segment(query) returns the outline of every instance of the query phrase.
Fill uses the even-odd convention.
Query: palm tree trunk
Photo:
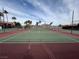
[[[1,20],[1,15],[0,17],[0,22]]]
[[[6,14],[7,24],[8,22],[8,15]]]
[[[5,26],[4,15],[3,18],[3,30],[5,33]]]
[[[8,27],[8,15],[6,13],[7,24],[7,29]]]

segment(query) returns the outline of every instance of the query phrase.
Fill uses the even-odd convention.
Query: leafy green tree
[[[16,29],[17,28],[21,28],[22,26],[20,22],[14,22],[15,24]]]

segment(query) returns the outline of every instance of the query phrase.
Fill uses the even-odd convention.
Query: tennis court
[[[7,36],[1,37],[0,40],[0,59],[79,59],[79,45],[78,41],[79,43],[79,38],[73,37],[73,36],[61,33],[49,30],[50,29],[36,28],[31,28],[33,29],[21,31],[13,33]]]
[[[30,42],[28,41],[33,42],[52,42],[56,43],[57,42],[62,43],[60,42],[64,43],[63,42],[69,43],[67,42],[79,42],[79,38],[76,38],[72,36],[63,34],[61,33],[56,32],[48,30],[49,29],[45,30],[47,29],[43,29],[39,28],[40,29],[32,29],[27,31],[27,30],[19,33],[13,34],[15,35],[9,35],[5,37],[0,38],[0,42]]]

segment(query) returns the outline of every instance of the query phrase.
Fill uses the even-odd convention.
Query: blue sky
[[[0,9],[1,11],[3,7],[5,9],[9,12],[8,16],[9,14],[8,18],[9,16],[9,21],[13,21],[11,19],[12,16],[14,16],[18,19],[15,21],[19,21],[23,24],[25,20],[31,19],[33,22],[34,25],[35,23],[36,22],[40,20],[41,20],[43,24],[45,22],[48,23],[53,22],[53,25],[64,24],[62,25],[66,24],[70,24],[71,23],[71,19],[72,11],[74,10],[75,11],[75,15],[74,20],[79,20],[79,5],[78,7],[79,3],[79,0],[0,0]]]

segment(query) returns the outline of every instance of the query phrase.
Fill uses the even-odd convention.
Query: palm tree
[[[4,13],[2,12],[0,12],[0,20],[1,22],[1,17],[3,17],[3,25],[2,26],[4,29],[3,29],[5,33],[5,28],[4,19]]]
[[[41,23],[41,21],[38,22]]]
[[[8,11],[4,10],[3,11],[3,12],[6,16],[7,22],[8,24]]]
[[[2,13],[0,11],[0,22],[1,20],[1,15]]]
[[[12,17],[12,21],[13,19],[15,23],[16,18],[17,17]]]
[[[23,23],[26,24],[25,29],[26,27],[30,28],[30,26],[32,23],[32,21],[30,20],[28,20]]]
[[[36,22],[36,26],[38,26],[38,24],[40,23]]]
[[[40,19],[39,22],[36,22],[36,26],[37,26],[41,23]]]
[[[1,22],[1,17],[4,16],[2,12],[0,12],[0,20]]]
[[[54,22],[50,22],[49,26],[50,24],[50,27],[53,23]]]
[[[26,21],[23,23],[27,25],[28,23],[29,25],[32,24],[32,21],[28,20],[29,21]]]

